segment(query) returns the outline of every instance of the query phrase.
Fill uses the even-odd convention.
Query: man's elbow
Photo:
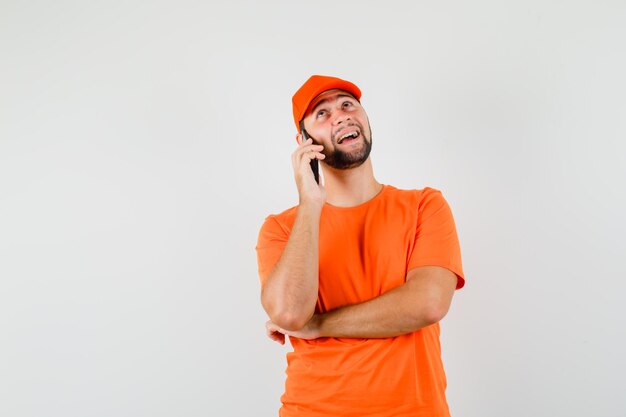
[[[444,306],[438,305],[440,306],[434,306],[429,309],[427,313],[427,320],[430,324],[434,324],[440,322],[446,315],[448,311],[448,305]]]
[[[419,328],[428,326],[439,322],[445,317],[448,312],[449,308],[449,303],[429,303],[415,315],[415,320],[416,324]]]
[[[307,323],[311,318],[313,314],[308,315],[300,314],[295,314],[292,312],[281,312],[281,313],[270,315],[270,320],[277,325],[283,329],[290,331],[298,331],[304,328]]]
[[[293,331],[298,331],[304,327],[314,314],[314,309],[308,309],[291,307],[282,303],[266,299],[262,297],[262,304],[270,320],[278,326],[286,330]]]

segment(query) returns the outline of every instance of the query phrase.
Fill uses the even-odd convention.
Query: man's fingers
[[[302,154],[302,163],[309,162],[313,160],[313,159],[317,159],[321,160],[325,158],[325,155],[320,152],[312,151],[310,151]]]
[[[299,144],[292,154],[292,161],[295,163],[298,159],[299,156],[309,148],[313,146],[319,146],[313,144],[312,139],[307,139],[307,140],[299,142]]]
[[[282,345],[284,345],[285,341],[285,335],[281,333],[277,332],[276,332],[271,336],[270,337],[271,339],[281,344]]]
[[[272,322],[267,320],[266,325],[266,331],[269,338],[281,344],[282,345],[284,345],[285,341],[285,335],[284,333],[285,331],[277,326]]]
[[[296,150],[295,155],[300,155],[312,152],[320,153],[323,149],[323,146],[321,145],[310,144],[308,145]]]
[[[312,154],[317,155],[324,155],[320,152],[324,149],[322,145],[315,145],[311,144],[298,150],[294,153],[295,158],[298,159],[303,157],[304,156],[308,156],[310,160],[311,159],[314,158]]]
[[[284,344],[285,342],[285,336],[281,333],[277,332],[273,332],[267,335],[272,340],[277,342],[281,344]]]
[[[324,159],[325,155],[320,152],[324,149],[322,145],[315,145],[311,143],[296,149],[292,155],[292,162],[295,168],[299,162],[300,163],[309,162],[314,159]]]
[[[323,148],[323,146],[318,144],[313,143],[313,140],[310,138],[299,144],[295,151],[297,154],[297,152],[305,150],[312,147],[315,148]]]

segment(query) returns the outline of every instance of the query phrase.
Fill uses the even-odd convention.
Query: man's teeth
[[[356,131],[354,132],[348,133],[340,137],[340,141],[344,141],[343,140],[351,137],[356,138],[358,134]]]

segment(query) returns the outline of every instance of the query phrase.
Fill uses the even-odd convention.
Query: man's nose
[[[333,121],[333,124],[337,125],[342,123],[350,119],[350,115],[347,113],[340,111],[335,114],[335,117]]]

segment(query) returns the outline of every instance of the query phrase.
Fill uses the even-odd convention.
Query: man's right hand
[[[303,140],[303,136],[299,133],[296,138],[298,146],[292,155],[292,162],[297,189],[299,194],[300,204],[312,204],[321,207],[325,201],[325,193],[323,185],[316,183],[310,164],[313,159],[323,160],[326,156],[321,153],[323,146],[314,144],[312,139]]]

